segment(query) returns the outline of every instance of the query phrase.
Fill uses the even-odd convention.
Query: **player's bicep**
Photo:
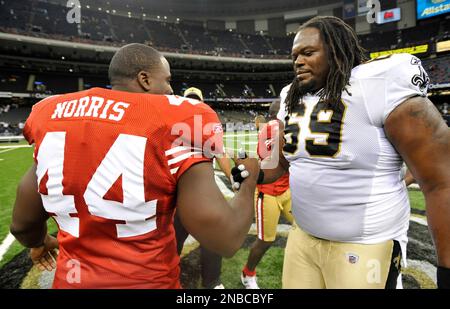
[[[21,180],[18,186],[15,203],[13,211],[13,215],[11,229],[13,231],[19,232],[26,231],[44,222],[48,219],[48,215],[43,206],[41,197],[38,191],[36,172],[36,164],[34,164],[26,173]]]
[[[227,223],[227,214],[231,209],[217,186],[215,182],[213,169],[209,162],[196,164],[188,169],[179,179],[177,189],[177,212],[184,226],[189,233],[206,247],[214,251],[218,252],[222,251],[221,244],[217,240],[221,238],[223,232]]]
[[[388,138],[405,161],[416,179],[424,191],[431,190],[447,185],[450,183],[450,144],[450,130],[431,101],[424,97],[415,97],[407,100],[396,108],[387,118],[385,124],[385,130]]]

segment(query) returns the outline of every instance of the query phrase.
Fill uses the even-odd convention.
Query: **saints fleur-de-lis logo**
[[[411,60],[411,64],[417,66],[419,73],[414,75],[411,80],[411,83],[419,88],[421,92],[426,93],[430,80],[428,75],[422,67],[421,62],[418,58],[414,57]]]

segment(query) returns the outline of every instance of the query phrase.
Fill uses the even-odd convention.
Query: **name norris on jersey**
[[[50,118],[55,119],[78,117],[90,117],[102,119],[107,119],[115,121],[120,121],[123,117],[127,108],[129,107],[130,103],[121,102],[117,102],[111,99],[106,100],[105,98],[96,96],[87,96],[81,98],[62,102],[57,104],[53,114]]]

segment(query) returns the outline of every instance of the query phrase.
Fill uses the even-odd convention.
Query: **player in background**
[[[202,286],[205,288],[224,289],[220,276],[221,275],[222,257],[219,255],[201,246],[200,247],[200,258],[201,270]],[[174,220],[174,224],[177,242],[177,251],[180,256],[185,241],[189,235],[189,234],[183,226],[176,212]],[[226,155],[214,157],[213,165],[215,160],[227,176],[227,179],[230,179],[230,170],[231,172],[230,160]],[[186,89],[182,96],[201,101],[203,101],[203,95],[201,90],[195,87],[191,87]]]
[[[269,184],[263,184],[257,185],[257,189],[255,192],[255,220],[257,233],[257,237],[251,247],[247,261],[241,273],[241,283],[248,289],[259,289],[257,281],[256,268],[266,252],[271,246],[276,239],[277,227],[281,213],[285,217],[288,222],[292,224],[293,220],[291,209],[291,194],[289,188],[289,173],[287,172],[274,182]],[[258,156],[263,160],[271,149],[270,141],[272,137],[270,135],[271,132],[270,127],[273,122],[276,122],[276,117],[279,107],[279,100],[272,102],[269,112],[269,118],[270,122],[266,124],[266,119],[260,115],[255,118],[255,124],[259,133],[258,138]]]
[[[35,144],[34,163],[19,184],[10,230],[20,243],[31,249],[32,261],[50,270],[54,265],[49,254],[58,244],[48,235],[46,221],[51,216],[58,224],[59,254],[57,258],[53,288],[179,288],[179,258],[177,254],[173,218],[175,207],[185,228],[205,247],[224,256],[231,256],[241,247],[253,219],[254,192],[259,168],[256,158],[243,160],[246,168],[241,176],[247,176],[233,200],[227,202],[215,183],[211,162],[214,155],[222,151],[222,128],[215,112],[206,105],[198,101],[172,95],[170,67],[166,59],[157,50],[142,44],[129,44],[119,49],[112,58],[109,69],[112,90],[98,88],[46,98],[35,105],[25,125],[24,135],[30,144]]]

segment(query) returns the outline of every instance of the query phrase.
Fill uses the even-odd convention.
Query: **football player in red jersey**
[[[288,222],[292,224],[293,220],[291,209],[291,194],[289,188],[289,172],[287,172],[273,183],[267,184],[259,184],[255,193],[255,219],[257,236],[250,249],[249,255],[241,273],[241,281],[246,289],[260,289],[257,283],[256,268],[260,261],[276,239],[278,222],[281,214],[285,217]],[[274,138],[271,134],[278,131],[279,124],[276,119],[279,108],[279,100],[272,102],[269,111],[269,120],[268,124],[264,116],[260,115],[255,118],[255,124],[258,131],[258,142],[257,151],[260,158],[262,160],[269,155]]]
[[[222,257],[219,255],[201,246],[200,247],[200,257],[201,279],[203,288],[223,289],[225,288],[221,282],[221,278]],[[180,222],[179,216],[175,213],[174,221],[174,225],[177,243],[177,253],[181,255],[184,244],[189,235],[189,234]],[[228,179],[230,179],[231,171],[230,160],[225,154],[221,157],[217,157],[216,160]],[[188,98],[192,98],[203,102],[203,94],[201,90],[195,87],[190,87],[184,91],[183,96]],[[183,268],[181,268],[181,272],[183,275]]]
[[[224,256],[232,256],[241,246],[252,222],[254,193],[259,169],[257,159],[242,160],[246,168],[242,177],[247,176],[235,198],[228,204],[215,183],[211,161],[217,150],[222,150],[222,130],[216,114],[206,105],[199,101],[171,95],[170,70],[167,60],[153,48],[140,44],[130,44],[119,49],[111,60],[109,71],[112,90],[97,88],[47,98],[36,104],[25,125],[24,135],[30,144],[35,144],[34,163],[19,184],[11,227],[11,231],[21,244],[29,248],[34,262],[51,269],[53,263],[50,254],[57,245],[56,240],[47,234],[46,221],[51,216],[58,224],[59,253],[57,259],[53,288],[179,288],[179,263],[172,220],[176,205],[182,224],[202,245]]]

